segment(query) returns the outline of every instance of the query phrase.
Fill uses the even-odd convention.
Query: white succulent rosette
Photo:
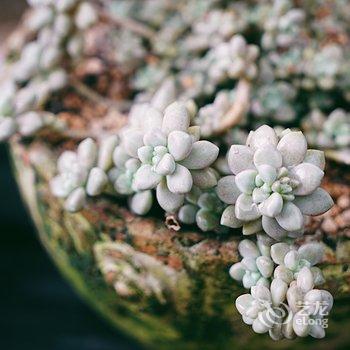
[[[325,330],[327,326],[327,318],[333,306],[333,298],[329,291],[310,288],[301,288],[300,285],[305,277],[301,274],[297,281],[293,281],[290,287],[283,281],[279,279],[274,279],[271,284],[270,288],[263,285],[252,286],[250,293],[239,296],[236,301],[236,308],[241,315],[243,320],[246,324],[251,325],[254,332],[261,334],[268,333],[273,340],[280,340],[284,338],[291,339],[297,337],[305,337],[309,335],[315,338],[323,338],[325,335]]]
[[[293,122],[296,116],[295,106],[294,106],[297,93],[296,89],[293,85],[286,82],[277,82],[260,86],[256,91],[252,101],[251,110],[254,115],[258,118],[265,118],[280,123]]]
[[[82,31],[87,29],[97,21],[97,15],[92,3],[76,0],[64,0],[54,1],[48,0],[28,1],[32,9],[25,21],[25,26],[36,39],[25,44],[21,50],[18,60],[8,65],[11,73],[5,82],[4,93],[0,100],[0,141],[5,141],[17,132],[24,136],[30,136],[46,126],[62,129],[62,125],[55,124],[51,117],[47,118],[48,113],[42,112],[43,107],[51,95],[65,87],[68,82],[68,73],[60,66],[65,56],[76,58],[80,57],[83,49],[83,35]]]
[[[266,236],[259,235],[257,243],[247,239],[240,242],[238,246],[238,250],[242,258],[241,261],[232,265],[229,271],[231,277],[237,281],[242,282],[244,288],[248,289],[254,286],[259,285],[270,286],[270,280],[273,275],[275,265],[273,260],[271,258],[270,252],[271,240]]]
[[[247,20],[234,11],[217,9],[214,9],[204,14],[204,16],[192,24],[192,33],[185,38],[183,42],[184,50],[191,52],[199,52],[215,46],[225,41],[237,33],[242,31],[247,25]]]
[[[266,236],[259,236],[257,244],[249,240],[242,241],[239,245],[239,252],[243,258],[241,262],[234,264],[230,270],[231,277],[238,281],[242,281],[245,288],[251,288],[251,294],[245,294],[237,298],[236,307],[243,317],[243,321],[252,326],[254,331],[258,333],[269,333],[274,340],[285,338],[291,339],[297,336],[303,337],[310,335],[316,338],[324,338],[327,324],[326,319],[333,304],[333,298],[328,291],[313,288],[326,282],[321,271],[316,265],[321,262],[324,252],[322,244],[315,242],[307,243],[297,248],[293,245],[281,242],[273,244]]]
[[[337,108],[327,116],[317,109],[312,110],[308,117],[303,122],[303,127],[305,130],[305,134],[310,144],[311,144],[324,149],[345,148],[350,146],[350,113],[348,113],[343,109]]]
[[[282,242],[272,244],[270,253],[272,259],[277,266],[274,271],[274,278],[279,278],[289,284],[298,277],[299,272],[306,269],[310,271],[313,279],[312,284],[316,286],[323,284],[325,280],[321,270],[316,265],[322,261],[324,254],[324,248],[322,244],[316,242],[306,243],[300,246],[297,250],[295,246]]]
[[[238,297],[235,304],[238,311],[242,316],[243,321],[248,325],[251,325],[254,332],[260,334],[269,333],[272,338],[275,338],[274,334],[286,320],[285,319],[288,315],[287,307],[283,306],[283,294],[281,298],[280,288],[277,284],[273,283],[270,288],[263,285],[259,285],[251,287],[251,293],[244,294]]]
[[[166,212],[174,212],[182,206],[185,198],[185,194],[189,193],[194,185],[204,189],[214,187],[218,181],[210,166],[217,158],[219,151],[218,147],[209,141],[200,141],[200,131],[198,127],[190,127],[190,114],[184,103],[175,102],[168,106],[163,113],[155,108],[148,108],[143,129],[130,128],[123,133],[122,144],[127,155],[140,161],[141,165],[134,176],[133,188],[137,191],[156,189],[158,203]]]
[[[284,336],[290,339],[296,335],[300,337],[305,337],[309,335],[315,338],[320,339],[325,337],[328,324],[328,317],[333,305],[334,299],[330,292],[326,290],[308,288],[308,289],[303,286],[304,278],[301,277],[303,273],[300,273],[300,278],[292,283],[287,293],[288,306],[293,312],[292,326],[294,334],[291,331],[285,333]]]
[[[216,84],[222,82],[225,78],[240,79],[242,78],[250,80],[255,78],[258,72],[256,63],[259,53],[259,48],[254,45],[248,45],[244,37],[238,34],[232,37],[229,42],[221,43],[211,50],[207,55],[207,60],[211,62],[208,73],[211,80]]]
[[[58,175],[51,180],[50,185],[53,195],[57,197],[65,200],[65,209],[70,212],[76,212],[82,210],[86,203],[87,195],[92,197],[100,195],[108,184],[108,177],[106,173],[112,165],[112,157],[113,151],[118,142],[118,137],[114,136],[110,136],[102,142],[99,148],[91,138],[84,140],[79,146],[76,152],[70,151],[66,151],[59,157],[57,165]]]
[[[243,225],[243,234],[250,234],[258,232],[262,229],[270,236],[279,241],[287,237],[297,238],[303,234],[305,217],[309,215],[319,215],[330,209],[333,204],[333,200],[327,192],[320,187],[324,174],[325,159],[323,152],[315,150],[308,150],[306,140],[302,132],[286,130],[279,137],[271,127],[264,125],[249,135],[246,145],[232,145],[228,154],[228,165],[233,174],[218,180],[217,191],[219,198],[229,205],[222,217],[222,224],[231,227],[238,227]]]

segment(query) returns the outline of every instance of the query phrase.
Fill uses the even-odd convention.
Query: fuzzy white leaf
[[[134,184],[135,188],[139,191],[147,190],[155,188],[159,183],[160,182],[162,177],[158,174],[153,171],[151,166],[147,164],[145,164],[140,167],[137,171],[134,177]]]
[[[262,148],[266,146],[272,145],[273,146],[277,146],[278,140],[276,133],[272,128],[266,125],[263,125],[251,134],[249,141],[250,146],[253,150],[257,150],[258,148]]]
[[[276,219],[279,225],[284,229],[288,231],[297,231],[302,229],[304,225],[304,220],[303,216],[301,212],[297,206],[290,202],[288,202],[284,204],[282,211],[277,217],[276,215]]]
[[[329,194],[325,190],[321,188],[317,188],[314,192],[309,195],[305,196],[297,196],[293,202],[301,211],[305,215],[311,215],[313,216],[320,215],[328,211],[334,204],[333,200]]]
[[[233,205],[229,205],[224,211],[221,218],[220,224],[231,228],[237,228],[242,227],[242,221],[237,219],[236,215],[235,214],[235,206]]]
[[[191,151],[187,158],[180,162],[182,165],[191,170],[196,170],[203,169],[210,166],[217,159],[219,152],[219,148],[212,143],[204,140],[193,143]]]
[[[325,160],[325,155],[323,151],[308,149],[304,161],[304,163],[309,163],[314,165],[321,169],[323,171],[325,168],[326,161]]]
[[[145,215],[148,213],[152,206],[153,202],[153,197],[152,192],[148,190],[149,191],[144,191],[136,193],[131,199],[130,202],[130,207],[133,212],[138,215]]]
[[[241,193],[237,186],[235,182],[235,176],[231,175],[232,176],[226,176],[222,178],[219,180],[217,185],[216,192],[218,196],[224,203],[229,204],[234,204]]]
[[[163,132],[168,135],[171,131],[177,130],[186,132],[190,125],[190,117],[186,108],[185,104],[177,102],[174,102],[166,108],[164,114],[162,129]]]
[[[302,132],[290,132],[281,138],[277,146],[278,151],[280,151],[282,155],[283,161],[283,165],[288,167],[289,166],[297,165],[303,161],[306,155],[307,149],[307,142],[305,137]]]
[[[183,204],[185,198],[183,194],[177,194],[170,192],[167,186],[165,181],[163,181],[157,186],[156,193],[157,200],[159,204],[166,212],[173,213],[177,211]]]
[[[185,132],[176,130],[171,132],[168,137],[168,149],[171,155],[174,157],[175,161],[180,161],[184,159],[190,154],[192,147],[193,141],[191,136]]]
[[[199,170],[191,170],[191,172],[193,180],[193,184],[198,187],[202,189],[208,189],[213,187],[217,185],[217,176],[215,172],[212,168],[205,168],[207,169]]]
[[[293,168],[290,172],[291,176],[300,182],[299,186],[292,192],[296,195],[303,196],[311,194],[313,192],[320,186],[324,173],[321,169],[314,165],[309,163],[302,163]]]
[[[241,194],[238,198],[236,202],[235,212],[238,219],[244,221],[252,221],[258,219],[261,215],[256,204],[252,202],[252,197],[248,195],[244,194]]]
[[[264,147],[257,149],[255,153],[254,154],[254,163],[256,167],[260,167],[259,166],[264,164],[269,165],[275,168],[280,168],[282,165],[282,157],[279,151],[277,151],[276,147],[275,147],[271,145],[265,145]]]
[[[193,185],[193,181],[192,176],[189,170],[185,167],[179,164],[177,164],[174,172],[166,177],[167,185],[170,191],[174,193],[181,194],[189,193],[191,190]]]
[[[255,167],[253,161],[253,156],[254,156],[253,152],[249,147],[241,145],[233,145],[230,149],[228,155],[228,163],[229,167],[233,174],[237,174],[241,172],[242,171],[249,169],[255,169]]]

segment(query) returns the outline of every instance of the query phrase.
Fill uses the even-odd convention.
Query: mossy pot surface
[[[84,299],[114,326],[148,348],[159,349],[249,349],[265,347],[277,349],[300,349],[316,346],[320,349],[342,348],[350,344],[350,335],[348,331],[350,324],[349,286],[350,274],[348,270],[350,244],[345,231],[332,236],[321,233],[314,223],[308,230],[308,239],[322,239],[326,246],[326,259],[322,267],[327,279],[326,286],[335,296],[335,306],[331,315],[326,339],[320,340],[309,338],[286,341],[274,342],[266,335],[257,335],[243,323],[234,306],[234,299],[245,291],[229,277],[228,269],[238,258],[237,245],[242,236],[238,233],[220,236],[182,229],[178,232],[167,229],[161,219],[136,217],[128,211],[126,203],[106,196],[89,204],[83,212],[76,214],[69,214],[63,211],[62,204],[50,194],[48,181],[54,175],[58,149],[39,140],[26,145],[15,139],[10,146],[14,169],[23,198],[36,225],[41,242],[62,273]],[[326,183],[334,197],[349,189],[346,184],[337,182],[336,177],[332,177],[332,183]]]

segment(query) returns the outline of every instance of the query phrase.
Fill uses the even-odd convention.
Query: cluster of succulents
[[[219,171],[214,168],[214,162],[218,159],[219,149],[216,145],[206,140],[200,140],[200,126],[190,126],[191,118],[189,107],[179,102],[173,102],[162,111],[149,104],[144,104],[135,109],[133,122],[120,134],[121,141],[108,148],[109,153],[108,158],[114,161],[102,169],[107,172],[116,192],[121,195],[132,196],[130,209],[139,214],[146,214],[151,209],[153,202],[152,190],[156,190],[157,203],[168,213],[177,214],[183,224],[197,224],[204,231],[216,230],[223,226],[234,228],[242,228],[244,235],[251,235],[263,231],[273,239],[281,240],[303,236],[306,217],[319,215],[327,211],[333,204],[332,198],[320,186],[324,173],[325,160],[323,152],[315,150],[308,150],[306,139],[301,132],[286,129],[278,136],[275,130],[265,125],[250,133],[246,145],[232,145],[227,156],[228,171]]]
[[[100,12],[116,22],[116,26],[106,33],[111,46],[111,54],[106,57],[128,72],[131,88],[137,93],[154,93],[169,76],[173,76],[179,89],[179,99],[193,98],[204,111],[211,110],[214,97],[224,90],[234,91],[237,79],[257,79],[252,86],[252,94],[246,130],[268,123],[272,126],[284,124],[302,129],[304,124],[299,122],[316,107],[328,115],[329,111],[337,108],[337,97],[341,99],[342,108],[348,109],[349,84],[348,63],[349,51],[346,10],[346,4],[326,2],[316,5],[309,3],[301,5],[289,0],[276,0],[248,3],[240,1],[228,3],[219,0],[163,2],[153,0],[139,1],[107,1],[96,5],[80,0],[66,1],[29,1],[34,10],[25,23],[36,35],[35,45],[41,42],[45,47],[42,54],[30,44],[23,60],[29,64],[17,62],[15,72],[22,79],[41,62],[47,66],[42,74],[36,71],[33,84],[16,87],[14,94],[23,89],[20,105],[28,105],[27,111],[40,110],[50,94],[67,84],[67,74],[62,68],[62,54],[78,58],[82,51],[84,30],[97,20]],[[1,135],[3,140],[18,129],[17,120],[7,118],[21,113],[15,110],[9,115],[8,98],[6,95],[0,106],[6,105],[1,112]],[[203,126],[203,135],[210,136],[210,131]],[[308,106],[304,99],[317,102]],[[42,122],[45,126],[50,123]]]
[[[119,68],[134,101],[128,115],[128,123],[119,133],[96,141],[89,138],[80,143],[76,152],[66,151],[58,158],[58,175],[51,180],[52,193],[64,201],[64,208],[70,212],[82,210],[87,203],[87,198],[107,194],[126,198],[133,213],[140,215],[159,213],[169,215],[180,225],[194,225],[202,231],[218,234],[241,231],[243,235],[252,235],[256,241],[243,239],[238,248],[243,259],[231,267],[230,275],[251,292],[237,298],[236,305],[243,318],[258,333],[269,333],[274,340],[310,335],[319,339],[325,335],[324,319],[332,307],[332,296],[325,290],[313,289],[324,282],[321,270],[316,266],[322,259],[322,245],[309,242],[298,247],[296,241],[303,236],[308,217],[320,215],[330,209],[333,204],[332,198],[320,185],[324,176],[325,158],[322,151],[307,148],[307,140],[314,147],[343,149],[350,146],[349,97],[349,63],[348,5],[329,2],[308,2],[302,6],[291,0],[232,2],[216,0],[146,1],[124,0],[91,3],[83,0],[29,0],[33,10],[25,22],[33,40],[23,46],[20,53],[9,56],[10,78],[1,84],[0,109],[0,140],[5,140],[18,131],[23,136],[30,136],[46,126],[58,130],[65,128],[45,106],[53,94],[67,85],[72,67],[70,63],[84,56],[84,32],[101,19],[107,43],[97,55],[106,67]],[[125,275],[125,283],[114,287],[122,291],[134,281]],[[240,86],[248,87],[247,101],[242,101]],[[315,308],[315,304],[326,304],[326,314]],[[137,287],[156,293],[146,282]],[[119,261],[113,268],[115,273],[124,261]],[[236,113],[232,121],[222,126],[232,114]],[[149,275],[145,264],[145,281]],[[284,130],[280,124],[291,127]]]
[[[276,133],[271,127],[264,125],[249,135],[246,145],[232,145],[228,154],[228,165],[233,174],[222,178],[218,183],[218,193],[220,198],[229,205],[223,215],[224,225],[228,226],[242,224],[244,234],[252,234],[262,229],[273,238],[279,240],[286,237],[297,237],[303,234],[304,222],[304,215],[319,215],[328,210],[332,204],[332,200],[328,193],[319,187],[324,174],[325,161],[323,152],[315,150],[307,150],[307,140],[301,132],[286,129],[279,138]],[[251,228],[251,222],[255,222],[255,229]],[[245,232],[245,225],[250,228]]]
[[[333,148],[341,148],[350,147],[350,113],[347,113],[344,109],[339,108],[331,112],[328,116],[327,116],[318,109],[314,109],[310,114],[303,122],[303,126],[306,132],[305,133],[309,143],[317,147],[326,149]]]
[[[197,59],[191,61],[188,67],[181,71],[179,75],[180,84],[184,91],[183,95],[187,98],[197,98],[202,95],[209,95],[214,93],[217,86],[231,80],[235,81],[239,79],[245,79],[249,80],[254,79],[257,75],[257,67],[255,63],[258,57],[259,51],[257,45],[249,45],[246,41],[243,36],[236,34],[229,41],[223,42],[209,50],[204,57]]]
[[[292,45],[297,44],[300,36],[303,32],[303,24],[306,14],[301,8],[294,8],[291,1],[282,0],[280,1],[274,1],[272,7],[269,9],[268,18],[263,24],[264,31],[262,39],[262,47],[266,49],[287,48]]]
[[[18,131],[22,136],[30,136],[45,126],[62,128],[61,123],[57,125],[48,114],[42,111],[45,104],[52,94],[66,86],[68,82],[68,75],[63,66],[65,58],[76,59],[81,56],[83,48],[83,32],[96,22],[97,16],[93,6],[88,2],[77,0],[43,1],[32,1],[28,2],[33,8],[25,23],[26,28],[33,34],[34,40],[24,45],[17,59],[9,61],[8,66],[10,73],[2,86],[4,93],[0,99],[0,141],[6,140]]]
[[[230,274],[232,278],[243,283],[245,288],[250,289],[250,293],[239,296],[236,301],[236,306],[245,323],[251,326],[256,333],[268,333],[272,339],[279,340],[284,338],[291,339],[295,337],[305,337],[309,335],[315,338],[324,338],[327,325],[327,318],[333,306],[333,297],[328,291],[315,288],[323,284],[325,280],[321,270],[315,265],[321,262],[324,254],[322,244],[316,242],[304,244],[298,248],[294,245],[282,242],[275,243],[265,236],[259,236],[256,244],[250,240],[243,240],[239,245],[239,251],[242,257],[241,261],[233,265],[230,269]]]
[[[93,176],[96,175],[98,184],[103,173],[103,186],[100,187],[102,191],[108,181],[112,184],[118,195],[132,196],[129,201],[131,210],[140,215],[147,214],[153,203],[153,195],[152,190],[156,190],[156,196],[159,204],[167,213],[175,213],[185,204],[185,196],[188,201],[194,189],[206,191],[216,186],[218,174],[211,166],[218,157],[219,149],[216,145],[206,140],[200,140],[200,128],[195,126],[190,126],[191,117],[189,109],[184,103],[174,102],[168,106],[162,111],[147,103],[136,107],[133,112],[134,116],[133,123],[120,133],[120,143],[117,137],[113,136],[103,141],[98,149],[92,139],[87,139],[79,145],[77,153],[67,151],[62,154],[58,161],[58,168],[59,174],[52,182],[52,189],[55,196],[66,199],[70,203],[70,196],[76,197],[71,193],[79,188],[82,197],[82,188],[86,187],[86,191],[89,196],[100,195],[100,191],[89,191],[89,182],[93,181]],[[70,211],[81,210],[85,203],[85,195],[78,204],[70,206],[66,204]],[[89,168],[80,159],[80,154],[89,159]],[[207,230],[215,227],[210,226]]]
[[[282,124],[290,122],[295,119],[296,113],[294,106],[297,91],[294,86],[286,82],[276,82],[269,85],[264,85],[259,89],[256,90],[256,96],[252,97],[251,112],[256,120],[265,120],[272,117],[275,120]]]
[[[190,114],[184,103],[174,102],[165,108],[164,112],[149,105],[138,111],[137,117],[144,118],[142,127],[131,126],[122,132],[120,144],[113,151],[114,166],[109,174],[113,181],[116,192],[125,195],[134,194],[131,203],[131,208],[134,212],[145,215],[152,206],[152,195],[151,190],[155,190],[158,203],[166,212],[174,213],[182,206],[185,200],[185,196],[189,194],[195,186],[201,189],[208,189],[216,186],[217,180],[215,172],[210,166],[217,158],[219,150],[217,146],[207,140],[200,140],[199,127],[190,127]]]
[[[212,11],[206,13],[204,17],[193,23],[191,34],[187,36],[182,44],[183,46],[183,50],[194,51],[204,51],[211,47],[215,47],[230,38],[237,33],[241,33],[245,28],[247,24],[245,18],[241,16],[236,11],[232,10],[213,9]]]
[[[108,177],[106,173],[112,164],[111,150],[115,148],[118,142],[118,137],[114,136],[110,136],[103,141],[99,148],[91,138],[85,139],[78,147],[76,152],[72,151],[66,151],[62,153],[58,160],[57,165],[58,175],[52,179],[50,184],[52,193],[57,197],[65,200],[64,206],[66,210],[73,213],[82,210],[86,203],[87,196],[93,197],[101,194],[108,184]]]
[[[134,88],[154,92],[166,77],[174,74],[181,88],[181,95],[185,98],[193,98],[199,100],[204,96],[212,97],[221,91],[222,86],[234,88],[234,82],[240,78],[258,78],[258,83],[253,85],[251,108],[249,113],[250,127],[261,124],[261,119],[274,125],[286,124],[301,128],[300,120],[309,112],[299,106],[305,104],[304,96],[307,92],[311,100],[323,101],[330,98],[335,110],[334,92],[341,93],[348,104],[349,87],[348,64],[349,50],[347,42],[346,19],[338,3],[334,12],[329,10],[330,3],[321,4],[324,8],[324,16],[319,16],[318,9],[311,4],[297,6],[291,0],[279,0],[264,2],[222,4],[218,1],[209,1],[198,11],[199,3],[194,0],[187,5],[180,2],[171,9],[166,3],[156,5],[151,1],[147,1],[137,9],[129,4],[126,16],[146,22],[151,28],[156,29],[154,37],[149,39],[151,47],[148,52],[158,58],[150,65],[140,62],[140,67],[136,69],[136,78]],[[136,58],[141,47],[130,40],[127,51]],[[246,56],[243,42],[244,38],[249,44],[252,60],[241,60],[240,55]],[[144,16],[150,9],[155,12],[155,16]],[[321,108],[328,112],[330,104],[323,104]],[[259,58],[254,44],[261,49]],[[251,40],[251,36],[261,38]],[[127,63],[134,62],[132,58]]]
[[[58,161],[59,175],[52,180],[51,187],[54,195],[65,199],[65,209],[74,212],[83,208],[87,195],[94,196],[101,194],[110,181],[118,195],[128,196],[131,210],[140,215],[146,215],[154,204],[152,190],[156,189],[156,199],[162,210],[176,215],[180,223],[191,225],[195,224],[203,231],[220,231],[220,225],[236,229],[242,228],[243,235],[257,234],[257,242],[245,239],[238,245],[242,260],[230,268],[230,276],[244,285],[251,293],[238,296],[236,306],[244,321],[258,333],[269,333],[273,340],[287,338],[311,336],[317,338],[324,337],[328,316],[333,304],[333,296],[325,290],[314,289],[325,282],[322,272],[316,265],[323,260],[323,246],[319,243],[305,243],[298,248],[293,242],[303,235],[306,216],[323,214],[334,204],[327,192],[319,187],[324,174],[325,161],[323,151],[307,150],[307,143],[303,133],[287,129],[277,134],[275,130],[265,125],[250,134],[245,145],[232,145],[228,153],[228,166],[234,175],[220,177],[220,173],[209,167],[218,159],[219,148],[207,140],[200,141],[200,127],[191,126],[191,111],[185,103],[174,102],[162,109],[158,109],[148,103],[137,107],[130,124],[120,133],[120,143],[117,136],[108,138],[102,142],[99,150],[91,138],[83,141],[76,152],[65,151]]]

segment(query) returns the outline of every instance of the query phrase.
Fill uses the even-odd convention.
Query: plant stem
[[[141,36],[142,37],[150,40],[155,37],[156,32],[144,24],[137,21],[133,19],[129,18],[120,17],[115,14],[111,14],[103,10],[100,10],[100,17],[103,21],[111,23],[119,27],[122,27]]]

